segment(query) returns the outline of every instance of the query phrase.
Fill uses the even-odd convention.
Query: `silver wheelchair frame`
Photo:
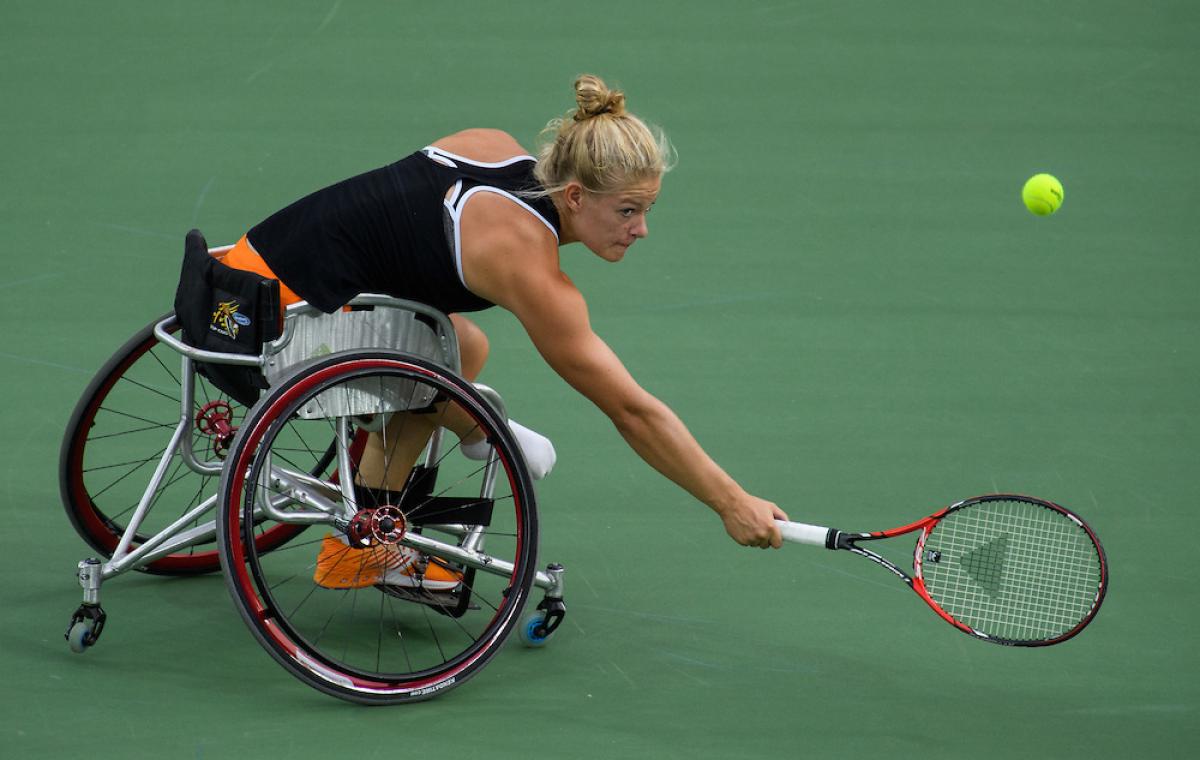
[[[93,556],[78,563],[77,577],[83,591],[83,603],[72,617],[65,637],[74,651],[84,652],[98,641],[106,616],[101,606],[101,586],[110,579],[201,544],[221,543],[217,524],[232,506],[223,503],[231,462],[196,450],[196,363],[236,365],[260,369],[273,390],[294,383],[322,359],[326,367],[356,360],[365,351],[389,361],[417,357],[441,368],[450,381],[462,382],[457,336],[448,316],[425,305],[380,294],[362,294],[351,301],[347,310],[326,315],[303,301],[285,308],[281,337],[264,344],[258,356],[202,351],[183,342],[173,331],[177,323],[173,314],[154,324],[153,338],[180,356],[180,407],[178,419],[118,543],[105,560]],[[375,393],[355,389],[352,380],[339,387],[338,407],[323,407],[319,413],[332,420],[333,478],[293,469],[265,455],[258,482],[247,487],[260,493],[252,511],[255,518],[298,527],[321,526],[345,534],[370,511],[357,503],[352,441],[367,408],[383,415],[411,411],[385,398],[383,381]],[[432,530],[410,530],[397,537],[396,544],[467,571],[503,576],[515,572],[512,560],[486,552],[484,526],[448,522],[429,526],[454,541],[431,537]],[[358,693],[345,687],[346,676],[329,664],[288,662],[255,630],[260,642],[282,663],[314,687],[351,701],[392,703],[428,698],[466,679],[461,671],[446,680],[429,679],[397,688]],[[222,487],[149,536],[141,533],[177,458],[194,473],[221,478]],[[526,644],[537,646],[548,640],[564,617],[562,565],[552,564],[531,573],[530,585],[545,592],[541,605],[518,626],[508,625],[498,638],[502,639],[516,626]],[[501,467],[495,447],[484,464],[479,497],[490,501]],[[445,455],[444,427],[435,430],[419,464],[432,469]],[[500,421],[508,420],[503,401],[496,391],[481,384],[470,384]],[[264,398],[248,411],[233,440],[235,448],[244,430],[265,413]],[[509,467],[525,468],[518,449],[510,443]],[[220,548],[221,568],[228,570],[229,547]],[[216,256],[229,248],[209,249]],[[292,413],[303,417],[304,406]]]

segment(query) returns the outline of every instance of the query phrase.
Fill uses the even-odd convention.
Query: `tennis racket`
[[[778,521],[784,540],[852,552],[882,565],[904,581],[943,619],[965,633],[993,643],[1015,646],[1044,646],[1059,643],[1076,635],[1094,618],[1105,596],[1108,577],[1105,555],[1096,534],[1078,515],[1052,502],[1020,495],[994,494],[963,500],[909,525],[879,532],[853,533],[808,524]],[[858,543],[891,538],[917,532],[912,575]]]

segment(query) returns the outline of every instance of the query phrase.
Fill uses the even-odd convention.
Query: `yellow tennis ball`
[[[1029,211],[1038,216],[1046,216],[1054,213],[1062,204],[1064,197],[1064,193],[1062,185],[1057,178],[1049,174],[1039,173],[1030,178],[1025,184],[1022,191],[1022,198]]]

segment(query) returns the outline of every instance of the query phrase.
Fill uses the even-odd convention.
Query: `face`
[[[572,183],[564,192],[563,201],[570,213],[570,226],[573,238],[607,261],[616,262],[621,260],[631,245],[648,234],[646,218],[661,189],[661,177],[636,183],[616,193],[597,194],[589,192]]]

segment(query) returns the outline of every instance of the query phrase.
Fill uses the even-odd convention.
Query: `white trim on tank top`
[[[426,146],[422,150],[429,158],[452,168],[456,168],[455,162],[459,162],[482,168],[500,168],[524,161],[537,161],[535,157],[528,155],[518,155],[500,162],[483,162],[461,156],[433,146]]]
[[[458,180],[452,189],[450,197],[444,200],[444,206],[449,214],[453,225],[453,255],[458,276],[462,285],[470,290],[464,275],[461,250],[461,216],[466,203],[476,192],[488,192],[497,194],[507,198],[523,208],[544,224],[557,240],[559,239],[557,231],[551,223],[530,205],[508,192],[501,189],[485,185],[478,185],[461,194],[462,181]]]

